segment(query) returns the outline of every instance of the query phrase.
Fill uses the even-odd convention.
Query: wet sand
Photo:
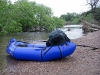
[[[77,47],[74,53],[70,56],[63,59],[56,60],[45,62],[29,61],[22,61],[16,60],[11,57],[8,54],[6,57],[6,62],[4,63],[8,63],[4,66],[2,66],[2,70],[0,71],[0,75],[100,75],[100,31],[96,31],[98,32],[94,32],[82,37],[83,38],[77,38],[79,39],[71,40],[77,45],[83,45],[95,47],[98,49],[95,49],[88,47],[77,46]]]

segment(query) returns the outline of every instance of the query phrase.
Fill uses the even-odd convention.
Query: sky
[[[42,4],[46,6],[51,8],[53,12],[53,15],[59,17],[63,14],[69,13],[73,13],[74,12],[79,14],[83,12],[88,11],[90,8],[86,5],[86,3],[87,5],[86,0],[28,0],[30,1],[34,1],[38,4]],[[14,1],[18,1],[16,0],[11,0]]]

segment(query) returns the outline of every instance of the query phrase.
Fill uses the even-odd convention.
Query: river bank
[[[76,51],[70,56],[63,59],[56,60],[52,61],[44,62],[28,61],[21,61],[13,59],[13,58],[6,54],[6,59],[3,60],[7,60],[3,63],[2,64],[2,66],[0,68],[0,74],[3,75],[100,75],[100,31],[96,31],[96,32],[91,33],[87,35],[77,39],[73,39],[72,41],[77,45],[84,45],[98,48],[94,50],[92,49],[94,48],[86,47],[77,46]],[[5,65],[3,65],[4,64],[5,62]]]

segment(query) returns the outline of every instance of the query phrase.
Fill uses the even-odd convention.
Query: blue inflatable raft
[[[46,44],[31,44],[26,42],[18,41],[15,39],[10,39],[10,42],[9,40],[8,45],[6,49],[6,52],[16,59],[21,60],[27,60],[42,61],[47,61],[56,59],[65,58],[65,57],[70,55],[75,51],[76,47],[76,45],[72,42],[67,42],[61,45],[54,46],[46,47]]]

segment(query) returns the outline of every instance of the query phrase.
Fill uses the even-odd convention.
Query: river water
[[[43,32],[26,32],[22,33],[16,34],[11,34],[6,36],[0,37],[0,73],[3,72],[3,69],[4,71],[7,67],[8,66],[10,65],[7,63],[11,63],[6,61],[10,60],[8,57],[8,56],[5,50],[6,50],[6,47],[8,42],[10,38],[16,38],[18,40],[29,42],[34,44],[37,42],[35,41],[42,43],[41,40],[47,40],[48,38],[49,33]],[[78,27],[74,28],[73,27],[69,29],[71,30],[69,31],[68,32],[68,28],[64,27],[65,28],[59,28],[64,31],[70,39],[74,39],[82,37],[84,35],[81,28]]]

